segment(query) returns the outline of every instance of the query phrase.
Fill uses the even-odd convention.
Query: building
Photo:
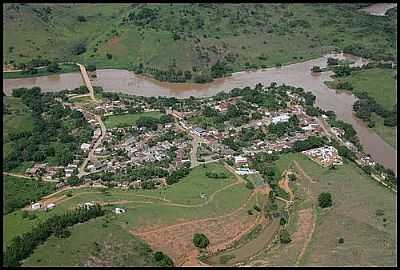
[[[51,203],[47,205],[46,208],[47,209],[52,209],[56,206],[55,205],[54,203]]]
[[[33,203],[31,206],[31,208],[35,210],[36,209],[40,209],[42,207],[41,203],[37,202],[39,203]]]
[[[205,134],[206,132],[205,130],[199,127],[195,127],[194,129],[193,127],[193,133],[199,136],[201,136]]]
[[[247,164],[247,158],[240,156],[236,156],[235,158],[234,156],[235,162],[236,165],[240,165]]]
[[[245,175],[254,174],[258,172],[256,170],[252,170],[248,168],[238,168],[235,172],[236,172],[236,174],[241,175]]]
[[[327,167],[333,165],[341,165],[343,164],[341,156],[338,155],[338,153],[337,149],[331,146],[323,146],[325,147],[316,148],[308,150],[301,152],[324,167]]]
[[[117,214],[125,213],[126,211],[126,210],[122,208],[118,208],[118,207],[114,209],[113,212]]]
[[[83,143],[80,148],[85,152],[89,151],[90,150],[90,146],[92,145],[85,143]]]
[[[282,122],[288,122],[290,117],[288,114],[283,114],[272,118],[272,123],[275,124]]]

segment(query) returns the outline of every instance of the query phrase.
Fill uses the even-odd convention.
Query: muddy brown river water
[[[329,89],[323,82],[331,80],[332,72],[326,72],[314,74],[309,71],[315,65],[325,67],[329,56],[334,55],[327,55],[320,58],[276,68],[271,68],[254,71],[234,73],[231,77],[221,78],[206,84],[161,82],[145,76],[135,74],[126,70],[112,69],[96,70],[97,78],[93,78],[93,85],[103,87],[105,91],[118,92],[135,95],[148,96],[171,96],[181,98],[192,96],[200,97],[205,96],[211,96],[221,91],[228,91],[236,87],[243,87],[247,86],[254,87],[258,82],[266,86],[274,82],[303,88],[307,91],[311,91],[316,97],[316,105],[325,110],[335,111],[339,119],[352,124],[357,132],[365,151],[371,155],[373,159],[382,164],[386,167],[396,171],[396,150],[371,130],[367,128],[365,124],[353,115],[352,106],[356,99],[351,93]],[[80,73],[63,74],[30,78],[9,79],[3,80],[3,90],[8,96],[14,88],[39,86],[45,91],[59,91],[65,89],[72,89],[84,84]],[[337,58],[353,60],[355,65],[367,64],[367,60],[350,55],[336,54]]]

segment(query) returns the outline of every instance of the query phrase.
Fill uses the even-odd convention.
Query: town
[[[222,93],[214,97],[197,99],[188,105],[186,100],[180,101],[161,98],[154,100],[143,100],[133,96],[112,94],[110,98],[105,97],[95,103],[74,101],[79,99],[79,95],[68,93],[68,102],[62,101],[63,106],[81,112],[93,130],[91,140],[81,144],[79,152],[68,166],[49,166],[44,163],[35,163],[32,167],[27,169],[25,175],[29,177],[39,177],[45,181],[57,182],[57,189],[78,185],[113,187],[125,189],[150,189],[168,186],[167,177],[173,172],[217,161],[231,161],[232,169],[239,175],[259,174],[252,164],[252,160],[259,153],[266,153],[272,155],[301,149],[301,144],[317,138],[322,139],[323,143],[312,148],[308,147],[302,153],[324,167],[344,164],[337,148],[329,144],[334,141],[348,152],[355,153],[355,162],[361,166],[374,166],[375,162],[368,156],[359,151],[355,145],[346,138],[344,129],[329,125],[330,117],[323,113],[313,116],[312,95],[299,88],[273,85],[266,88],[258,84],[254,90],[244,89],[248,93],[235,88],[230,94]],[[135,122],[109,125],[108,117],[127,118],[136,115],[141,115]],[[258,95],[270,98],[272,105],[265,105],[256,100],[252,101],[251,90]],[[383,173],[379,175],[373,175],[378,181],[385,177]],[[32,208],[38,208],[37,204],[32,204]]]

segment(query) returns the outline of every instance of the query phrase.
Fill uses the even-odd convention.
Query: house
[[[32,209],[40,209],[42,207],[41,203],[33,203],[31,206]]]
[[[193,127],[193,133],[199,136],[201,136],[205,134],[206,132],[205,130],[199,127],[195,127],[194,129]]]
[[[83,208],[88,209],[96,205],[95,204],[94,202],[85,202],[87,203],[79,204],[79,207]]]
[[[237,156],[233,158],[235,159],[235,164],[238,165],[246,164],[247,162],[247,158],[241,156]]]
[[[47,205],[46,208],[47,209],[52,209],[56,206],[55,205],[54,203],[51,203]]]
[[[90,146],[92,145],[85,143],[83,143],[80,148],[85,152],[89,151],[90,150]]]

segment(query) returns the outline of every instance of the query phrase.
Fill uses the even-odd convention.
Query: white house
[[[33,203],[31,206],[32,209],[37,209],[41,208],[41,204],[39,203]]]
[[[86,143],[83,143],[80,148],[85,152],[89,151],[91,145]]]

